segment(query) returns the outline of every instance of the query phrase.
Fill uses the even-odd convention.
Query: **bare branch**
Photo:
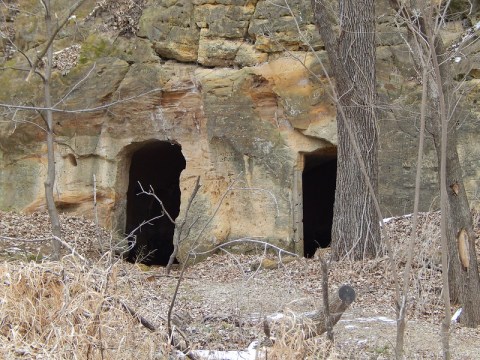
[[[92,67],[83,78],[78,81],[59,101],[52,106],[55,108],[61,103],[74,91],[87,79],[95,68],[96,67],[96,63],[94,63]]]
[[[149,191],[145,191],[139,180],[138,183],[139,187],[140,185],[141,192],[140,192],[136,194],[137,196],[143,194],[150,196],[151,196],[158,202],[162,209],[163,214],[165,214],[170,221],[171,223],[175,224],[174,220],[168,212],[165,207],[161,199],[156,195],[152,186],[153,185],[150,185],[150,189]]]
[[[217,246],[209,250],[201,252],[197,252],[191,253],[197,256],[200,255],[204,255],[209,254],[216,251],[217,250],[233,244],[246,243],[253,243],[262,245],[270,247],[276,250],[281,254],[281,253],[289,255],[296,257],[298,257],[298,254],[293,253],[272,244],[264,241],[258,240],[254,237],[250,238],[242,238],[228,241]]]
[[[130,238],[135,238],[135,232],[140,229],[144,226],[148,224],[149,225],[154,225],[151,222],[164,216],[163,214],[158,216],[157,216],[147,220],[142,221],[139,225],[130,232],[127,236],[122,239],[124,240],[120,242],[123,243],[129,239]],[[133,249],[136,244],[136,241],[133,241],[132,243],[122,250],[120,255],[122,256],[124,255]]]
[[[67,15],[54,30],[50,36],[46,45],[45,46],[44,50],[37,54],[37,58],[33,64],[29,74],[26,79],[27,83],[30,80],[31,76],[36,70],[39,63],[45,55],[50,47],[51,47],[58,33],[64,26],[77,9],[84,3],[87,1],[85,0],[80,0],[73,5]],[[47,14],[50,10],[43,0],[41,1],[44,6]]]
[[[162,88],[156,88],[137,95],[114,101],[107,104],[91,108],[75,109],[60,109],[53,107],[28,106],[0,103],[0,107],[15,109],[23,110],[36,111],[50,111],[58,113],[80,113],[95,112],[100,110],[104,110],[114,106],[118,104],[128,102],[150,94],[156,92],[162,91]]]
[[[38,242],[51,241],[52,239],[51,237],[47,238],[36,238],[32,239],[20,238],[4,236],[0,235],[0,240],[8,241],[12,241],[29,242]]]
[[[26,53],[19,48],[18,48],[14,42],[9,39],[8,40],[9,44],[14,47],[16,52],[20,53],[27,61],[29,63],[30,69],[25,69],[13,67],[8,68],[6,69],[11,69],[19,71],[26,71],[31,72],[32,67],[33,69],[33,64],[31,60],[26,54]],[[34,70],[35,74],[39,75],[43,82],[46,80],[43,74],[36,69]]]
[[[60,243],[65,247],[72,252],[72,255],[74,255],[81,259],[81,260],[87,264],[90,264],[90,261],[80,254],[69,244],[57,236],[52,236],[52,238]]]

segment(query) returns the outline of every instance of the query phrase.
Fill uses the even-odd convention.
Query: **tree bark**
[[[448,284],[450,299],[452,303],[460,304],[464,309],[460,318],[461,323],[470,327],[475,327],[480,324],[480,309],[477,305],[480,301],[480,279],[475,248],[475,237],[469,203],[463,183],[463,176],[457,150],[457,138],[456,127],[460,113],[457,109],[458,100],[452,83],[453,79],[450,68],[450,61],[446,57],[447,53],[440,34],[431,34],[427,30],[430,40],[430,46],[433,66],[435,70],[432,75],[438,84],[436,88],[429,91],[429,102],[433,109],[429,124],[431,128],[439,164],[441,163],[442,147],[442,118],[445,117],[448,132],[445,147],[446,154],[445,173],[445,185],[440,181],[441,190],[447,193],[447,200],[441,215],[446,222],[446,233],[448,252]],[[441,167],[439,166],[439,181],[441,178]],[[432,28],[432,24],[426,24]],[[442,96],[444,103],[442,107]]]
[[[61,249],[61,243],[56,238],[61,239],[61,229],[59,216],[54,199],[54,187],[56,176],[55,161],[54,146],[53,113],[50,109],[52,105],[50,89],[50,84],[52,68],[53,50],[53,46],[49,45],[45,67],[44,84],[44,98],[46,110],[45,113],[47,129],[47,177],[44,184],[47,207],[54,237],[52,244],[53,249],[52,254],[52,259],[59,260]],[[44,0],[45,12],[45,21],[47,32],[47,38],[51,37],[54,31],[54,25],[51,16],[50,0]]]
[[[338,37],[333,30],[331,18],[328,14],[328,2],[321,0],[312,0],[315,20],[326,49],[334,78],[337,97],[337,115],[342,111],[346,117],[337,116],[338,147],[337,152],[337,176],[331,246],[333,259],[337,260],[346,257],[357,260],[377,256],[380,252],[380,229],[373,196],[370,193],[354,149],[355,144],[359,147],[367,173],[374,191],[374,196],[378,196],[378,135],[375,120],[376,89],[375,84],[376,79],[375,14],[374,0],[351,0],[339,1],[340,17],[340,33]],[[349,138],[347,126],[351,128],[356,139]]]
[[[407,4],[403,4],[397,0],[389,0],[392,6],[404,20],[412,35],[409,39],[411,48],[420,50],[423,54],[411,54],[418,68],[428,67],[428,75],[427,98],[430,110],[426,125],[433,137],[439,165],[442,163],[442,143],[445,145],[445,183],[442,182],[442,166],[439,166],[438,177],[441,191],[447,194],[447,200],[441,215],[445,224],[448,252],[447,262],[448,274],[448,289],[451,302],[459,304],[464,308],[459,321],[467,326],[474,327],[480,325],[480,279],[475,249],[475,237],[470,209],[463,182],[463,176],[457,150],[457,140],[456,125],[460,115],[457,96],[454,90],[453,79],[451,72],[449,55],[445,48],[440,33],[434,33],[435,18],[443,15],[432,13],[432,8],[426,7],[422,8],[425,13],[417,14],[416,21],[411,21],[412,8]],[[446,141],[442,142],[442,121],[447,124],[447,131]]]
[[[477,327],[480,323],[480,280],[475,248],[475,237],[469,205],[462,179],[462,172],[459,161],[455,140],[451,139],[447,144],[446,175],[447,186],[449,186],[447,208],[447,233],[449,260],[448,272],[449,282],[450,298],[453,303],[461,304],[463,311],[460,319],[461,323],[469,327]],[[450,138],[455,137],[455,129],[448,133]],[[434,144],[437,148],[437,140]]]
[[[446,181],[448,198],[445,212],[441,215],[446,217],[446,232],[448,243],[448,272],[450,299],[452,303],[460,304],[463,309],[460,319],[461,323],[470,327],[477,327],[480,323],[480,308],[478,304],[480,300],[480,279],[475,248],[475,237],[469,204],[462,178],[462,171],[457,150],[457,143],[456,126],[454,122],[449,128],[446,155]],[[438,131],[433,132],[435,146],[439,164],[441,153],[441,143]],[[437,124],[436,119],[431,122]],[[450,121],[456,121],[455,117]]]

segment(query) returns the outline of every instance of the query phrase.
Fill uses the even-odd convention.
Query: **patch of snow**
[[[267,316],[267,319],[271,321],[276,321],[284,318],[285,316],[286,315],[279,313],[275,313],[277,314],[274,314]]]
[[[461,315],[463,308],[459,308],[454,314],[451,319],[451,322],[452,324],[457,322],[460,315]]]
[[[393,217],[391,217],[383,219],[383,223],[385,224],[391,221],[396,219],[407,218],[411,217],[414,214],[405,214],[405,215]],[[381,226],[381,223],[380,224]]]
[[[392,323],[396,323],[397,322],[393,319],[391,319],[386,317],[380,316],[376,318],[373,319],[375,319],[382,322]]]
[[[454,60],[457,64],[458,63],[463,59],[459,56],[458,56],[454,58]]]
[[[225,351],[209,350],[195,350],[191,351],[191,354],[200,359],[205,360],[254,360],[258,359],[263,358],[263,351],[256,351],[259,344],[259,341],[254,341],[248,346],[247,350],[242,351],[240,350]]]
[[[375,321],[390,323],[396,323],[396,321],[387,317],[381,316],[376,316],[378,317],[362,318],[357,318],[350,320],[340,320],[340,322],[351,322],[355,321],[360,322],[377,322]]]
[[[347,325],[346,324],[345,329],[354,329],[358,327],[354,325],[353,325]]]

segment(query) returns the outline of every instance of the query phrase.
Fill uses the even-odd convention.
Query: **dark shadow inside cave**
[[[330,246],[333,215],[333,209],[335,197],[336,177],[336,170],[337,166],[336,153],[331,151],[326,153],[318,152],[309,153],[304,155],[304,168],[302,176],[303,200],[303,217],[304,239],[304,257],[312,257],[318,248],[324,248]]]
[[[128,255],[128,260],[132,262],[139,262],[150,265],[166,265],[173,250],[173,238],[175,226],[162,211],[161,205],[154,197],[146,194],[141,194],[140,182],[145,191],[149,191],[151,186],[154,192],[163,203],[166,210],[174,220],[178,216],[180,208],[180,196],[179,177],[186,164],[180,145],[161,141],[156,141],[147,143],[133,153],[129,173],[129,181],[127,198],[126,234],[129,234],[143,222],[149,222],[137,229],[129,239],[129,244],[134,245]]]

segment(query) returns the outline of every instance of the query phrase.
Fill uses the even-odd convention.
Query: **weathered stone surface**
[[[196,6],[194,15],[195,23],[204,31],[202,35],[205,37],[234,39],[245,38],[251,18],[255,9],[254,5],[243,2],[241,5],[230,4],[220,5],[210,5]]]
[[[179,258],[183,261],[193,247],[197,253],[233,239],[253,236],[302,254],[302,174],[306,154],[316,153],[322,161],[334,157],[337,140],[335,107],[331,98],[328,80],[322,72],[321,60],[327,66],[326,57],[311,18],[308,2],[297,0],[289,2],[296,21],[283,1],[203,0],[150,0],[143,10],[137,36],[120,36],[102,24],[101,18],[84,20],[93,7],[82,9],[72,27],[54,44],[56,52],[74,43],[81,46],[79,58],[66,75],[55,69],[53,79],[53,97],[56,108],[70,112],[55,112],[57,182],[55,192],[59,206],[64,211],[92,216],[93,174],[96,178],[100,221],[121,235],[125,230],[130,164],[135,152],[154,140],[180,145],[186,164],[179,181],[181,197],[179,218],[183,218],[196,178],[200,176],[202,186],[190,209],[186,225],[190,230],[188,239],[181,244]],[[391,20],[392,15],[385,3],[379,2],[378,67],[379,82],[380,182],[381,204],[387,216],[412,211],[418,122],[419,84],[406,47]],[[0,208],[32,211],[44,207],[43,183],[46,172],[46,150],[42,120],[38,113],[7,109],[1,113],[0,132]],[[459,124],[459,153],[464,166],[465,184],[472,203],[478,206],[480,157],[478,119],[480,111],[476,102],[480,92],[478,47],[469,46],[467,56],[453,65],[458,81],[467,75],[466,90],[465,121]],[[37,76],[26,84],[24,73],[10,69],[0,72],[0,103],[43,105],[41,81]],[[436,155],[430,145],[426,150],[421,198],[423,211],[434,205],[437,192]],[[20,24],[32,23],[36,30],[18,30],[28,55],[33,55],[37,44],[43,41],[38,13],[18,19]],[[17,54],[5,64],[9,67],[27,67],[25,59]],[[311,41],[315,54],[308,52],[307,39]],[[243,244],[240,250],[245,251],[251,247]],[[305,38],[299,37],[297,23]],[[76,34],[74,24],[81,32]]]
[[[231,66],[233,65],[240,47],[241,47],[242,43],[241,41],[235,41],[220,39],[209,39],[202,36],[202,40],[200,42],[198,56],[198,62],[205,66]]]
[[[289,7],[286,7],[284,2],[261,0],[257,3],[248,33],[254,40],[257,50],[269,53],[276,52],[282,52],[286,50],[307,50],[311,45],[314,49],[318,49],[323,45],[312,21],[312,14],[309,3],[301,0],[288,1]],[[303,36],[298,36],[300,31]]]
[[[196,25],[193,17],[194,9],[192,2],[189,0],[171,1],[165,0],[157,0],[149,3],[148,11],[145,10],[140,20],[138,36],[143,36],[148,38],[153,44],[155,51],[162,57],[188,62],[195,61],[197,57],[199,36],[199,30]]]

